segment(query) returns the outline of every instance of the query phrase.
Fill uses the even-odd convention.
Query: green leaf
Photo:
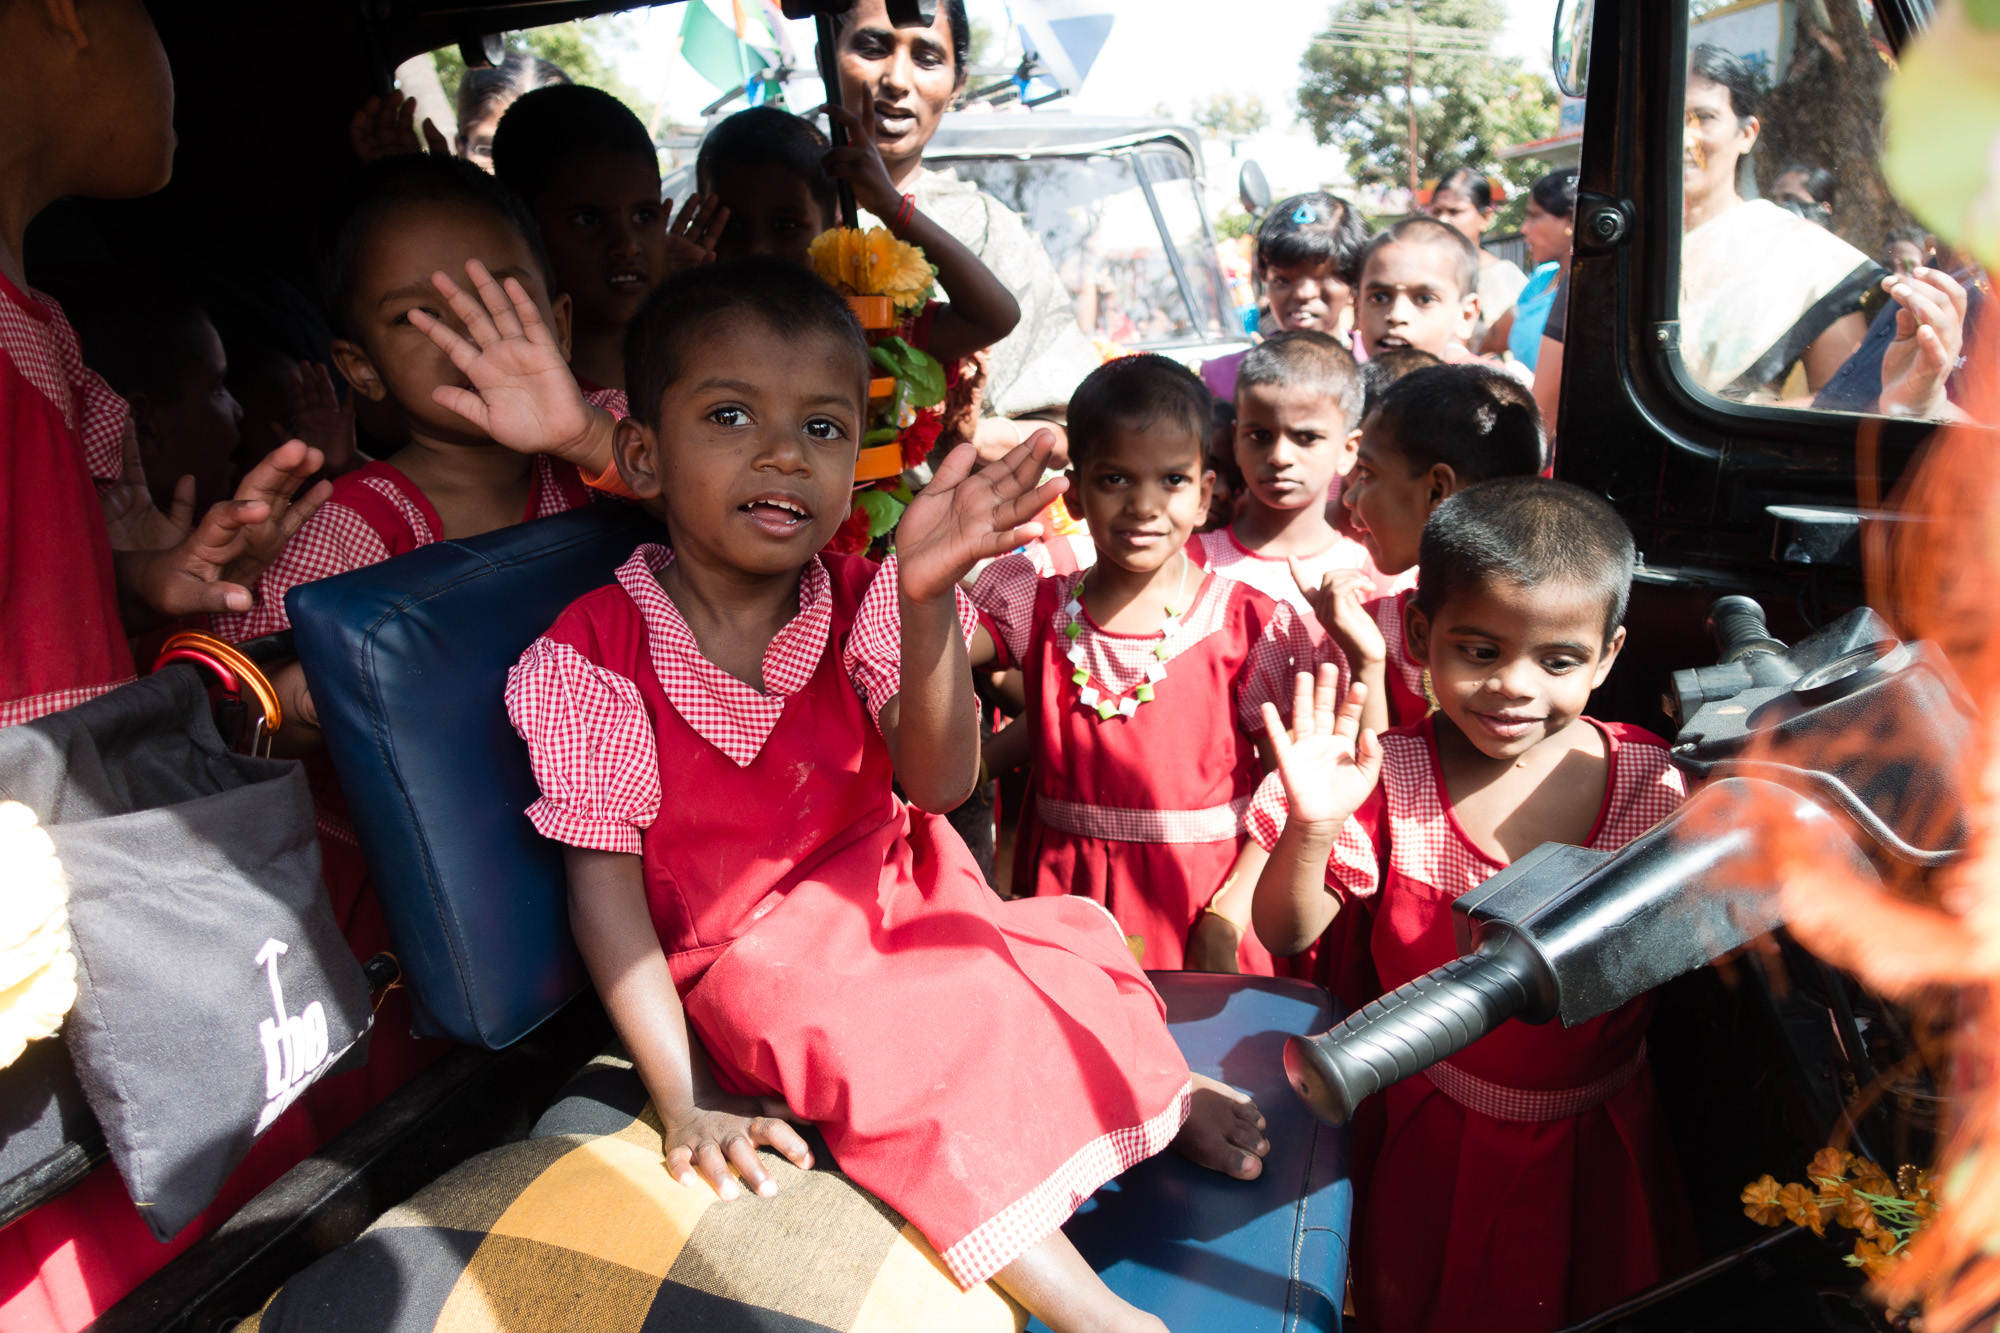
[[[862,438],[862,447],[873,447],[892,442],[899,436],[900,430],[892,425],[878,428],[867,432]]]
[[[895,528],[905,507],[886,492],[873,489],[861,492],[856,501],[869,516],[869,530],[871,540],[878,538]]]
[[[1968,251],[1989,268],[2000,263],[2000,127],[2000,26],[1982,31],[1968,7],[1947,4],[1939,10],[1930,28],[1906,51],[1884,97],[1887,129],[1883,160],[1884,175],[1893,191],[1941,240]],[[1987,8],[2000,7],[2000,0],[1989,0]]]
[[[945,373],[941,364],[934,358],[898,337],[889,337],[871,347],[871,357],[904,385],[907,391],[907,399],[911,406],[922,409],[935,406],[943,401],[946,391]]]

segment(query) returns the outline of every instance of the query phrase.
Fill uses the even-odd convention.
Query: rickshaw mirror
[[[1566,96],[1584,97],[1587,83],[1590,39],[1594,0],[1561,0],[1554,21],[1551,62],[1555,81]]]
[[[1272,200],[1272,193],[1267,179],[1258,162],[1253,159],[1244,162],[1239,172],[1239,199],[1246,212],[1257,218],[1270,207]]]
[[[482,69],[495,68],[504,63],[507,54],[504,33],[471,34],[459,41],[459,52],[466,69]]]

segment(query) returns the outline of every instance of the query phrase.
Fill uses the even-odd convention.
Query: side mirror
[[[1593,0],[1560,0],[1554,21],[1551,61],[1554,78],[1561,92],[1570,97],[1584,97],[1587,84],[1590,38],[1594,8]]]
[[[1270,186],[1259,164],[1254,160],[1245,160],[1239,172],[1239,199],[1245,209],[1253,218],[1259,216],[1271,206],[1272,198]]]

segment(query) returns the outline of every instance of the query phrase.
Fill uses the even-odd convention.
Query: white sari
[[[1883,271],[1863,253],[1830,232],[1762,199],[1743,203],[1685,233],[1681,258],[1680,352],[1688,372],[1705,390],[1742,399],[1779,384],[1811,343],[1843,315],[1860,310],[1859,300]]]

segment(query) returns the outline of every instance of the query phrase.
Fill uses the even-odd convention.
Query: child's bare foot
[[[1171,1146],[1179,1153],[1200,1165],[1243,1180],[1256,1179],[1262,1172],[1262,1159],[1271,1146],[1262,1133],[1266,1123],[1253,1100],[1244,1093],[1199,1074],[1193,1074],[1192,1112]]]

